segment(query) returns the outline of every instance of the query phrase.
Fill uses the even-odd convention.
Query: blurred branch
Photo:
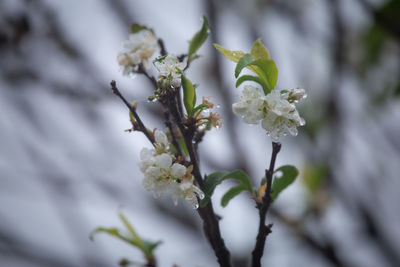
[[[381,12],[373,7],[371,3],[370,3],[366,0],[359,0],[360,3],[367,12],[372,16],[376,23],[386,30],[389,34],[391,34],[399,43],[400,41],[400,28],[396,23],[386,16]]]
[[[49,255],[53,255],[50,252],[46,253],[40,252],[40,254],[35,252],[28,249],[27,248],[32,246],[30,244],[24,243],[13,235],[7,231],[3,231],[0,227],[0,243],[6,245],[4,250],[0,244],[0,254],[4,257],[11,258],[16,258],[14,263],[28,262],[31,264],[36,264],[43,267],[52,267],[56,266],[63,267],[73,267],[77,265],[74,263],[69,263],[64,260],[66,259],[60,259]]]
[[[129,11],[129,7],[130,6],[126,5],[126,1],[116,0],[106,0],[107,5],[111,8],[109,9],[112,10],[120,21],[123,27],[124,27],[128,28],[134,21],[134,16]]]
[[[242,151],[242,145],[238,136],[237,125],[237,121],[232,111],[231,110],[231,106],[233,102],[233,99],[229,89],[224,85],[223,78],[223,74],[221,62],[220,57],[221,56],[217,54],[217,50],[212,48],[210,58],[214,61],[212,61],[210,73],[212,73],[214,79],[218,88],[218,89],[213,92],[219,93],[219,97],[222,101],[221,105],[226,119],[224,121],[224,126],[228,135],[229,140],[232,146],[236,148],[238,151]],[[217,1],[211,0],[205,0],[205,6],[207,15],[210,25],[211,30],[210,35],[212,43],[219,43],[218,32],[218,8],[216,5]],[[243,169],[243,171],[248,172],[250,168],[247,159],[243,153],[233,153],[234,159],[234,164],[235,168]]]
[[[289,218],[285,216],[277,210],[273,208],[271,208],[270,212],[272,216],[274,216],[287,227],[290,228],[297,237],[311,248],[317,251],[327,260],[336,266],[340,267],[349,266],[346,262],[346,264],[338,257],[337,252],[336,245],[329,240],[327,236],[320,238],[322,242],[317,240],[310,235],[306,230],[302,224],[301,220],[294,220]]]

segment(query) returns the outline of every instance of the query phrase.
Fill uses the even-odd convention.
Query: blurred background
[[[278,89],[299,88],[307,89],[308,98],[298,106],[308,125],[299,129],[299,137],[284,137],[276,166],[290,164],[299,167],[301,177],[279,197],[266,219],[274,224],[272,235],[268,235],[263,262],[265,266],[352,266],[373,267],[400,266],[400,135],[400,0],[247,0],[224,0],[218,1],[172,0],[168,1],[108,0],[99,1],[1,0],[0,7],[0,266],[115,266],[124,257],[141,262],[142,255],[130,246],[108,236],[99,234],[92,243],[87,236],[98,226],[122,226],[117,214],[119,206],[143,237],[164,242],[155,252],[160,266],[216,266],[215,258],[201,231],[201,223],[195,210],[181,200],[176,208],[168,196],[157,200],[141,186],[142,175],[137,165],[141,148],[151,146],[141,134],[123,132],[131,127],[126,107],[110,92],[109,81],[115,79],[126,98],[139,101],[138,112],[149,127],[163,129],[162,114],[159,105],[145,101],[152,92],[151,84],[142,76],[123,77],[115,59],[133,21],[152,27],[171,53],[180,54],[187,52],[188,41],[200,27],[202,14],[209,19],[212,32],[200,51],[202,57],[194,62],[188,72],[188,78],[201,85],[197,90],[198,99],[206,95],[221,106],[218,111],[223,117],[223,128],[208,133],[200,147],[202,173],[243,168],[258,183],[269,161],[272,146],[261,127],[245,125],[231,111],[231,105],[241,93],[234,85],[234,64],[223,58],[210,44],[218,43],[229,49],[249,51],[253,41],[260,37],[268,48],[279,69]],[[235,266],[248,266],[258,226],[258,214],[251,199],[243,193],[224,208],[219,205],[220,197],[230,187],[227,182],[218,188],[213,198],[216,211],[222,218],[220,225]]]

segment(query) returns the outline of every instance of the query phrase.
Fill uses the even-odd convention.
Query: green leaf
[[[167,54],[168,55],[161,56],[155,59],[154,62],[157,62],[162,63],[160,62],[164,61],[164,59],[169,55]]]
[[[237,79],[236,83],[236,87],[238,87],[245,81],[251,81],[255,82],[259,84],[263,87],[264,93],[267,89],[268,91],[268,87],[266,83],[260,78],[256,76],[248,75],[243,75]]]
[[[267,94],[272,90],[273,90],[277,82],[278,74],[278,70],[274,61],[273,60],[259,59],[248,64],[248,66],[253,66],[257,67],[255,70],[256,74],[258,74],[260,78],[264,80],[267,85],[269,90],[267,92],[263,91]]]
[[[231,51],[217,44],[213,44],[215,48],[221,52],[224,56],[230,60],[235,62],[237,63],[240,59],[241,58],[245,55],[245,53],[241,51]]]
[[[249,191],[251,195],[253,191],[252,183],[251,185],[250,179],[246,173],[244,171],[240,170],[234,170],[236,171],[228,172],[224,171],[220,171],[212,173],[207,177],[203,190],[205,196],[203,200],[201,200],[200,205],[202,207],[206,206],[210,200],[213,193],[217,185],[218,185],[224,181],[224,180],[231,179],[238,181],[240,185],[245,189],[243,190]]]
[[[95,229],[91,232],[91,233],[89,237],[92,241],[94,240],[94,236],[99,233],[105,233],[115,237],[119,239],[124,241],[129,242],[127,239],[120,234],[118,229],[116,228],[111,228],[99,227]]]
[[[205,16],[203,16],[203,22],[202,27],[193,37],[190,41],[189,44],[188,57],[188,61],[192,61],[196,55],[195,56],[196,51],[200,48],[207,38],[209,33],[209,27],[208,22]]]
[[[159,245],[162,244],[162,241],[153,242],[144,240],[143,243],[143,249],[145,253],[147,258],[152,258],[153,256],[152,254],[154,249]]]
[[[220,179],[229,173],[226,171],[218,171],[213,173],[212,173],[207,176],[203,189],[205,196],[203,200],[201,200],[200,205],[201,207],[205,207],[208,203],[217,185],[221,183],[223,180]]]
[[[208,109],[209,106],[206,104],[201,104],[199,105],[193,109],[193,114],[194,114],[198,111],[202,111],[204,109]]]
[[[192,117],[191,116],[193,113],[193,107],[195,106],[196,100],[196,95],[195,88],[191,81],[182,73],[181,80],[182,78],[183,98],[184,106],[185,106],[187,113],[188,117]]]
[[[246,191],[246,189],[241,183],[240,185],[233,187],[224,194],[221,200],[221,206],[226,207],[230,200],[237,196],[238,195],[243,191]]]
[[[178,140],[178,142],[182,150],[182,151],[186,157],[189,155],[189,154],[185,141],[183,137],[180,137]]]
[[[252,192],[252,185],[250,179],[246,173],[244,171],[240,170],[235,170],[225,175],[227,176],[223,177],[224,180],[229,179],[233,179],[239,181],[245,188],[247,190],[250,192]]]
[[[136,232],[132,226],[126,218],[122,213],[120,210],[119,215],[119,217],[129,232],[133,240],[137,240],[140,244],[141,240],[139,236]]]
[[[245,54],[238,62],[236,67],[235,70],[235,78],[237,78],[242,70],[244,68],[250,63],[254,61],[253,56],[249,54]]]
[[[271,196],[273,201],[277,198],[279,194],[291,184],[294,182],[299,173],[296,167],[289,165],[285,165],[275,170],[275,174],[277,172],[282,172],[282,176],[275,176],[274,179],[272,186],[272,191]]]
[[[131,33],[134,34],[143,30],[149,30],[146,26],[138,24],[134,23],[136,24],[132,24],[131,27]]]
[[[270,59],[270,55],[268,50],[261,41],[262,40],[258,39],[253,43],[251,50],[251,54],[255,60],[260,59]]]

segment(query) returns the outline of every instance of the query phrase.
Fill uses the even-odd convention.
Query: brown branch
[[[269,233],[271,233],[272,224],[265,225],[266,217],[269,208],[272,200],[271,196],[271,192],[273,176],[275,165],[276,158],[281,148],[281,143],[272,142],[272,149],[273,147],[269,168],[265,172],[267,183],[267,188],[265,194],[264,194],[262,203],[258,206],[260,219],[259,228],[256,240],[256,244],[254,249],[252,253],[252,267],[261,267],[261,259],[263,255],[265,244],[266,238]]]
[[[206,207],[196,209],[203,221],[203,229],[207,239],[212,247],[216,256],[220,266],[227,267],[231,267],[230,257],[230,253],[226,247],[224,241],[221,236],[218,219],[215,214],[211,201]],[[193,166],[193,173],[195,180],[202,190],[204,187],[204,181],[199,168],[199,165],[193,142],[196,130],[195,121],[183,121],[183,116],[180,115],[179,108],[176,97],[173,95],[166,98],[166,102],[176,123],[182,134],[188,151],[191,163]]]
[[[154,76],[149,75],[143,66],[142,64],[139,64],[136,73],[142,74],[146,76],[146,77],[151,83],[156,90],[158,87],[157,82]]]
[[[165,108],[164,112],[165,122],[166,127],[168,128],[171,136],[172,145],[175,147],[178,155],[184,156],[184,155],[178,142],[171,120],[171,116],[168,110],[168,109]]]
[[[136,121],[137,125],[135,125],[135,130],[137,130],[143,132],[148,139],[153,145],[155,142],[154,136],[149,132],[143,123],[136,111],[136,108],[131,105],[123,96],[119,90],[116,85],[116,83],[113,79],[110,84],[111,84],[111,88],[114,94],[118,96],[125,104],[128,108],[134,117]]]
[[[160,37],[158,40],[158,43],[160,47],[160,52],[161,56],[163,56],[167,55],[167,53],[164,42]]]

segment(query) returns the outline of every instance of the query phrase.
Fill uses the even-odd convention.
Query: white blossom
[[[186,174],[187,168],[183,165],[178,163],[174,163],[171,168],[171,175],[174,177],[180,178],[184,176]]]
[[[140,159],[139,166],[141,171],[144,172],[145,172],[147,168],[151,166],[154,162],[153,157],[153,151],[147,148],[143,148],[140,153]]]
[[[153,193],[154,197],[158,198],[162,196],[167,192],[171,194],[174,204],[177,205],[179,198],[184,198],[194,208],[198,208],[198,198],[204,198],[204,193],[197,187],[193,183],[193,177],[191,173],[191,169],[175,161],[174,157],[168,150],[169,146],[167,137],[164,132],[157,130],[154,132],[155,138],[155,148],[153,149],[143,148],[140,154],[140,159],[139,166],[144,176],[142,184],[145,189]]]
[[[292,89],[288,91],[286,99],[290,102],[296,102],[302,99],[307,97],[307,95],[304,89],[296,88],[297,89]]]
[[[162,88],[166,88],[171,86],[176,88],[181,86],[181,75],[178,70],[178,69],[183,70],[187,64],[183,62],[179,62],[178,58],[174,55],[172,54],[168,54],[168,55],[162,58],[154,60],[154,64],[158,71],[159,71],[158,82]]]
[[[148,30],[142,30],[134,34],[130,34],[129,39],[123,42],[123,50],[117,57],[118,64],[123,68],[123,74],[127,75],[131,73],[137,65],[142,64],[147,70],[149,67],[149,60],[158,49],[158,40],[152,32]]]
[[[289,103],[286,99],[282,97],[281,93],[277,90],[273,90],[272,92],[268,94],[265,98],[265,110],[264,117],[262,121],[262,126],[267,132],[271,137],[274,142],[277,142],[282,134],[286,135],[287,132],[294,136],[296,136],[298,132],[297,130],[297,126],[303,126],[306,122],[300,117],[295,105],[293,103]]]
[[[199,207],[198,198],[201,199],[205,198],[204,197],[204,193],[198,187],[194,185],[192,181],[185,181],[180,184],[180,188],[182,196],[183,197],[184,197],[187,202],[192,205],[193,208],[196,209]]]
[[[237,115],[242,117],[245,122],[251,124],[257,124],[261,120],[263,116],[263,112],[262,110],[264,102],[260,89],[250,85],[246,85],[243,90],[243,94],[244,100],[240,102],[236,103],[232,105],[233,112]]]
[[[168,141],[167,137],[163,131],[157,130],[156,130],[154,134],[156,143],[161,144],[163,144],[166,148],[168,145]]]
[[[289,133],[295,137],[297,134],[297,127],[305,124],[304,120],[299,114],[294,103],[306,96],[304,89],[292,89],[282,94],[282,92],[278,90],[273,90],[268,94],[266,96],[262,94],[260,89],[253,86],[244,86],[243,93],[244,100],[232,105],[233,112],[243,118],[244,122],[251,124],[257,124],[261,121],[262,126],[274,142],[278,142],[281,135],[285,135]]]

